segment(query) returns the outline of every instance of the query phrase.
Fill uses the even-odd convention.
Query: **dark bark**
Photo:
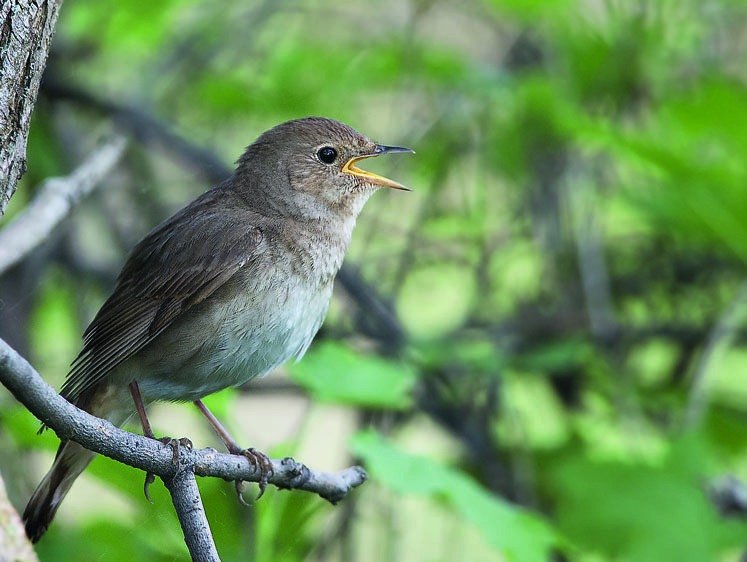
[[[26,170],[26,148],[31,117],[48,54],[51,40],[62,0],[54,0],[35,2],[31,0],[4,0],[0,5],[0,216],[4,214],[8,203],[15,191],[19,180]]]

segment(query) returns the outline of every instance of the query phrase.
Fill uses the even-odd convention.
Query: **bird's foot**
[[[173,453],[172,462],[177,470],[179,467],[179,446],[185,447],[189,449],[193,449],[193,444],[190,439],[184,437],[179,439],[175,439],[171,437],[164,437],[156,439],[160,442],[171,447]]]
[[[190,439],[184,437],[179,439],[175,439],[171,437],[156,438],[156,440],[171,447],[173,455],[172,462],[177,470],[179,469],[179,447],[182,446],[192,450],[193,444]],[[144,494],[147,500],[152,504],[153,502],[149,494],[149,487],[155,480],[155,474],[148,472],[146,474],[144,486]]]
[[[254,501],[259,500],[263,495],[268,482],[268,479],[274,472],[271,461],[267,455],[253,448],[246,449],[238,449],[230,453],[241,455],[248,458],[255,470],[260,469],[259,492]],[[244,485],[242,481],[236,480],[235,485],[239,501],[244,505],[248,505],[243,498]]]
[[[268,482],[268,478],[274,473],[270,459],[263,453],[253,448],[242,449],[228,433],[222,425],[209,410],[201,400],[193,402],[203,414],[223,441],[231,454],[244,456],[251,462],[254,469],[260,471],[259,489],[260,491],[255,501],[261,498]],[[239,500],[242,504],[247,505],[242,494],[244,489],[242,481],[236,481],[235,485]]]

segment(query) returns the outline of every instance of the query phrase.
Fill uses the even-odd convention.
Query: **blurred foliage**
[[[530,562],[546,560],[551,546],[556,540],[551,529],[538,518],[497,499],[462,472],[446,467],[427,457],[418,457],[398,450],[375,433],[367,431],[357,434],[352,443],[353,449],[365,462],[370,469],[372,476],[396,492],[403,494],[425,494],[444,501],[463,518],[479,528],[488,542],[510,559]]]
[[[360,355],[333,342],[325,342],[320,344],[300,362],[290,366],[293,380],[305,388],[316,398],[323,401],[334,402],[355,406],[373,408],[385,408],[393,410],[409,408],[412,404],[410,393],[415,382],[415,374],[407,365],[371,356]]]
[[[11,203],[7,221],[30,200],[41,179],[70,170],[109,131],[133,136],[126,160],[108,182],[76,211],[48,243],[1,279],[0,335],[26,355],[51,383],[60,385],[84,328],[110,289],[127,250],[149,229],[210,185],[259,133],[284,120],[309,115],[337,117],[380,142],[414,147],[418,154],[370,165],[416,189],[413,193],[378,193],[361,215],[327,321],[305,359],[280,373],[209,399],[210,406],[251,444],[296,457],[317,469],[332,470],[359,460],[370,470],[371,480],[334,509],[309,494],[271,490],[250,510],[237,505],[230,483],[201,481],[206,510],[223,560],[436,560],[723,561],[740,559],[747,545],[745,520],[725,517],[708,493],[709,483],[724,473],[747,479],[747,349],[745,342],[747,235],[747,91],[743,61],[747,4],[723,0],[496,0],[324,3],[312,0],[228,2],[80,0],[64,4],[29,140],[29,171]],[[38,550],[40,560],[184,560],[186,553],[165,489],[154,484],[155,507],[142,500],[142,474],[99,457],[71,493]],[[0,469],[14,503],[21,509],[57,447],[53,434],[35,438],[36,420],[0,392]],[[165,435],[199,426],[196,413],[171,406],[185,422],[161,421],[156,427]],[[216,161],[185,153],[188,145],[218,156]]]

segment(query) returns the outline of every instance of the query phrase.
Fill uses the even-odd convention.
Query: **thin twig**
[[[573,231],[578,263],[592,337],[607,347],[616,340],[619,330],[614,311],[610,277],[603,251],[603,238],[593,200],[593,189],[576,173],[573,182],[568,182],[566,189],[573,215]]]
[[[736,293],[725,309],[711,332],[694,368],[684,423],[686,427],[694,427],[701,419],[706,409],[710,395],[707,374],[709,369],[716,361],[719,355],[728,349],[745,320],[747,300],[747,280],[741,284]]]
[[[6,228],[0,232],[0,275],[18,262],[40,244],[46,240],[52,231],[81,199],[92,191],[113,169],[123,154],[126,143],[123,137],[115,136],[92,152],[69,176],[46,179],[36,196],[21,214]]]

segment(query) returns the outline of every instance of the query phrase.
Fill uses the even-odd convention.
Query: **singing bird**
[[[360,160],[390,153],[414,152],[406,148],[377,144],[343,123],[319,116],[285,122],[262,134],[239,158],[234,174],[162,223],[133,248],[117,280],[116,286],[84,333],[84,345],[61,390],[62,396],[80,408],[120,426],[138,412],[145,434],[152,437],[144,406],[154,401],[193,401],[208,418],[233,454],[244,454],[263,469],[261,489],[265,486],[270,463],[265,455],[253,449],[241,449],[220,426],[200,400],[207,395],[266,374],[292,357],[301,358],[324,321],[336,276],[350,242],[356,219],[367,199],[381,186],[409,190],[404,185],[355,167]],[[71,485],[96,455],[75,442],[62,440],[51,468],[30,499],[23,516],[29,538],[36,542],[44,534]]]

